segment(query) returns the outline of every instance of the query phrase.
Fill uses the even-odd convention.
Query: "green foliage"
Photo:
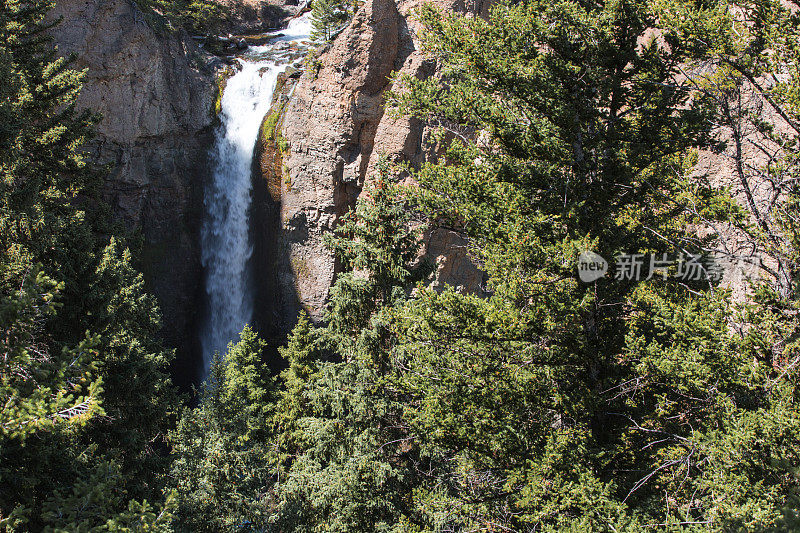
[[[659,4],[661,17],[694,52],[696,64],[702,64],[703,71],[692,77],[695,91],[713,102],[715,115],[710,123],[725,142],[720,149],[733,164],[733,174],[748,216],[730,220],[733,227],[744,236],[754,256],[768,257],[758,265],[763,275],[768,276],[784,298],[790,297],[799,274],[796,205],[797,198],[798,146],[800,131],[798,119],[798,91],[800,76],[798,69],[799,17],[795,9],[779,1],[699,4],[680,2]],[[756,163],[751,162],[753,152],[763,154]]]
[[[268,490],[274,482],[273,451],[270,446],[271,424],[276,398],[274,381],[260,359],[266,344],[247,326],[242,332],[238,343],[229,345],[227,355],[214,359],[209,377],[204,386],[198,408],[185,410],[176,429],[170,438],[175,456],[171,475],[176,484],[179,524],[186,531],[226,531],[249,527],[257,529],[265,528],[271,511],[271,496]]]
[[[312,4],[312,38],[324,42],[330,41],[344,26],[349,20],[353,14],[354,8],[353,4],[348,0],[314,0]]]
[[[697,251],[713,243],[714,234],[699,239],[691,224],[722,220],[745,226],[749,214],[729,194],[693,173],[696,148],[723,148],[711,138],[706,124],[719,114],[719,100],[685,76],[684,65],[706,58],[680,25],[660,26],[665,9],[678,4],[623,1],[593,4],[568,1],[498,5],[488,20],[422,9],[425,50],[439,61],[442,77],[395,79],[394,112],[445,125],[441,139],[449,148],[440,160],[410,171],[418,188],[405,192],[383,176],[363,196],[329,242],[345,269],[332,290],[326,324],[313,332],[302,319],[287,349],[285,412],[277,438],[282,445],[276,519],[279,528],[302,531],[607,530],[772,530],[796,523],[799,413],[796,408],[797,296],[759,286],[747,306],[732,305],[726,292],[707,283],[655,278],[638,283],[606,278],[584,285],[575,276],[577,254],[588,247],[609,258],[622,253]],[[411,226],[420,212],[433,223],[463,231],[488,277],[488,297],[413,286],[418,240]],[[794,215],[785,215],[784,249],[796,255]],[[705,35],[719,30],[717,23],[691,29]]]
[[[30,435],[47,428],[57,429],[68,409],[78,405],[87,408],[79,417],[66,418],[67,423],[74,424],[103,413],[97,400],[101,391],[100,380],[93,376],[96,369],[91,358],[97,339],[87,339],[72,349],[65,349],[61,357],[50,357],[41,323],[56,312],[57,284],[29,264],[20,264],[20,258],[4,257],[0,267],[2,273],[3,287],[0,303],[0,322],[5,333],[3,343],[4,360],[0,372],[0,393],[4,406],[0,419],[0,429],[4,438],[23,440]],[[24,268],[21,286],[16,286],[20,279],[12,271],[20,267]],[[8,264],[9,259],[18,264]]]
[[[800,136],[797,14],[778,2],[747,3],[622,0],[597,3],[533,0],[498,4],[487,19],[420,9],[424,50],[440,67],[435,77],[396,76],[389,112],[439,125],[440,158],[412,168],[379,167],[353,209],[325,241],[341,268],[319,325],[302,315],[281,354],[287,366],[276,379],[261,359],[268,346],[248,327],[214,362],[197,407],[184,409],[174,430],[177,399],[163,370],[171,356],[158,341],[159,315],[121,240],[96,237],[103,220],[92,191],[98,176],[79,156],[93,117],[74,111],[82,76],[48,51],[41,21],[47,6],[11,1],[0,8],[0,149],[0,347],[0,526],[6,530],[119,531],[556,531],[768,531],[797,529],[800,518],[800,413],[797,406],[800,341],[798,148]],[[726,227],[767,258],[743,302],[712,282],[657,277],[637,282],[607,276],[592,283],[579,282],[574,269],[579,252],[591,248],[602,255],[695,252],[712,248],[720,236],[696,227]],[[478,295],[433,283],[423,252],[424,232],[437,226],[461,233],[488,280]],[[734,163],[741,199],[696,171],[699,149],[725,152]],[[327,41],[352,13],[352,7],[320,0],[314,4],[315,35]],[[206,3],[159,2],[150,6],[174,18],[179,6],[204,14]],[[785,122],[776,129],[744,103],[756,99]],[[763,149],[763,164],[747,159],[747,141]],[[156,451],[166,433],[173,452],[169,459]],[[264,120],[265,136],[276,132],[277,114]],[[753,196],[759,185],[770,189],[766,202]],[[398,186],[396,178],[411,176],[414,189]]]
[[[406,207],[407,203],[400,194],[401,188],[381,176],[376,179],[373,184],[362,192],[361,200],[354,211],[344,216],[334,235],[326,236],[326,244],[344,264],[348,270],[368,271],[370,280],[374,282],[385,298],[389,297],[392,287],[401,285],[413,275],[409,266],[420,248],[420,232],[410,227],[411,214]]]
[[[280,441],[283,453],[283,472],[275,489],[278,507],[275,519],[279,528],[294,531],[315,531],[321,528],[332,531],[396,531],[396,517],[405,513],[410,493],[407,459],[395,453],[402,448],[397,429],[392,426],[400,409],[395,400],[382,389],[375,387],[376,374],[366,364],[326,362],[320,364],[318,371],[312,371],[301,386],[296,380],[284,399],[284,404],[291,402],[294,410],[281,420],[285,437]]]
[[[638,507],[663,511],[666,499],[672,522],[709,520],[717,529],[742,528],[748,530],[773,529],[781,522],[784,505],[796,505],[796,468],[792,463],[799,450],[796,439],[800,428],[800,415],[793,399],[796,393],[792,367],[779,377],[773,364],[761,364],[756,344],[769,338],[770,322],[764,313],[768,310],[756,303],[746,305],[747,319],[752,328],[745,334],[731,334],[729,322],[731,307],[722,294],[682,301],[674,296],[643,289],[636,294],[636,308],[627,342],[625,358],[634,364],[637,384],[626,388],[624,395],[633,424],[624,438],[638,454],[629,454],[630,472],[653,470],[651,481],[666,494],[666,498],[648,490],[632,492],[628,502]],[[655,435],[660,438],[657,446],[652,445]],[[796,346],[788,349],[785,356],[796,350]]]
[[[323,65],[322,61],[319,57],[321,50],[315,47],[308,50],[305,57],[303,61],[304,66],[306,70],[312,73],[314,81],[316,80]]]
[[[229,9],[223,5],[212,0],[138,0],[137,3],[142,7],[162,15],[179,27],[196,34],[218,34],[228,21],[230,16]]]
[[[58,58],[45,33],[44,17],[52,3],[13,0],[0,6],[0,67],[4,81],[0,89],[0,318],[3,330],[3,355],[0,367],[0,527],[4,530],[122,531],[140,526],[161,531],[170,520],[168,506],[157,509],[145,502],[162,499],[160,477],[165,471],[165,459],[156,452],[160,437],[169,425],[178,400],[164,371],[172,356],[158,341],[159,317],[153,298],[145,294],[141,276],[132,269],[130,254],[116,240],[98,236],[108,229],[101,202],[95,193],[100,174],[83,160],[81,147],[91,135],[92,115],[76,112],[75,101],[81,87],[82,73],[70,69],[69,60]]]
[[[378,180],[362,197],[355,212],[346,218],[327,242],[344,263],[361,271],[340,276],[333,287],[327,327],[313,330],[305,316],[301,318],[282,354],[289,362],[289,367],[282,375],[284,390],[278,406],[276,421],[280,479],[275,488],[277,504],[276,523],[279,528],[295,531],[397,531],[397,517],[408,514],[414,472],[410,467],[415,458],[405,456],[403,449],[406,444],[399,418],[402,408],[400,398],[380,384],[389,362],[383,358],[388,332],[383,318],[376,312],[379,306],[394,306],[406,299],[405,289],[420,269],[413,264],[420,246],[419,234],[408,227],[410,216],[405,199],[396,195],[399,187],[385,180]]]
[[[280,132],[278,128],[282,115],[285,104],[282,103],[276,108],[271,109],[264,119],[261,126],[261,140],[274,141],[281,138]]]
[[[315,347],[314,331],[308,317],[303,313],[289,338],[287,346],[280,348],[280,355],[289,363],[289,367],[281,373],[282,388],[273,423],[275,428],[279,453],[279,466],[285,469],[305,444],[305,434],[300,422],[308,411],[308,401],[306,397],[310,381],[317,375],[319,368],[319,355]]]

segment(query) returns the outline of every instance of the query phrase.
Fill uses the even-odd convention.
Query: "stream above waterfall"
[[[204,218],[201,235],[201,258],[205,273],[205,301],[206,315],[200,335],[203,357],[203,376],[207,375],[215,353],[224,353],[229,342],[236,340],[241,330],[253,320],[255,294],[251,259],[254,247],[251,239],[252,167],[255,147],[263,119],[269,110],[279,74],[298,59],[299,44],[309,39],[311,28],[310,13],[292,20],[269,44],[251,47],[237,59],[239,69],[227,81],[221,100],[220,123],[215,133],[215,142],[210,157],[212,177],[204,192]]]

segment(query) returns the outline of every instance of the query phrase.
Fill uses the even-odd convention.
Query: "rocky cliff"
[[[261,143],[260,179],[269,186],[271,207],[279,229],[269,250],[269,270],[277,273],[278,310],[271,315],[291,319],[303,307],[316,319],[320,319],[338,266],[322,244],[322,236],[336,225],[338,218],[353,206],[360,192],[373,174],[379,157],[416,166],[436,157],[436,144],[432,140],[432,127],[417,120],[391,118],[384,113],[384,94],[390,85],[388,77],[393,70],[421,78],[435,75],[435,65],[420,52],[417,34],[420,28],[412,13],[424,0],[367,0],[349,26],[312,60],[296,85],[288,84],[284,92],[289,101],[276,103],[273,135]],[[762,155],[776,150],[744,125],[742,155],[731,154],[730,127],[714,133],[729,146],[724,152],[702,152],[696,174],[716,186],[730,186],[737,199],[749,212],[764,213],[779,192],[770,189],[759,175],[759,166],[767,163]],[[462,290],[480,293],[484,277],[469,258],[467,243],[460,233],[437,228],[425,236],[426,253],[437,265],[433,286],[449,284]],[[746,293],[746,278],[762,275],[760,252],[747,251],[739,232],[723,227],[720,239],[715,245],[726,271],[726,285],[731,286],[739,299]],[[434,0],[440,9],[486,16],[492,0],[477,0],[469,4],[459,0]],[[786,127],[760,103],[756,112],[780,130]],[[743,160],[749,176],[730,167],[737,158]]]
[[[366,0],[348,27],[308,62],[304,73],[291,71],[281,78],[272,110],[265,120],[254,169],[256,270],[259,287],[259,316],[262,332],[277,339],[291,326],[301,307],[320,320],[338,266],[321,241],[351,206],[373,174],[380,156],[416,166],[437,156],[430,125],[415,120],[391,118],[384,113],[385,96],[393,70],[419,77],[435,76],[435,65],[421,54],[417,34],[420,28],[411,13],[423,0]],[[88,69],[88,79],[79,104],[104,114],[93,147],[97,161],[111,165],[104,192],[118,218],[130,229],[140,231],[145,240],[142,267],[165,312],[167,340],[179,349],[179,365],[191,369],[197,319],[202,311],[202,278],[198,235],[202,212],[202,194],[211,142],[216,87],[214,62],[185,35],[154,26],[132,0],[60,0],[51,15],[65,20],[52,31],[62,53],[77,53],[77,66]],[[447,283],[466,291],[481,292],[483,276],[470,259],[466,240],[456,232],[436,228],[425,236],[426,254],[436,265],[434,287]],[[257,30],[273,25],[269,14],[279,5],[285,14],[298,10],[294,0],[231,0],[243,10],[238,15],[243,28]],[[435,0],[439,8],[485,16],[491,0]],[[704,154],[700,166],[730,178],[716,154]]]
[[[250,34],[262,32],[282,27],[288,17],[297,13],[301,6],[305,4],[305,0],[217,0],[217,3],[224,5],[230,10],[230,20],[228,26],[229,33],[240,34]]]
[[[390,86],[389,76],[394,70],[420,77],[434,75],[435,67],[419,52],[418,25],[411,12],[423,2],[415,0],[368,0],[356,14],[350,25],[318,56],[308,61],[308,67],[296,85],[288,84],[283,94],[291,95],[287,102],[278,102],[280,117],[271,139],[261,139],[260,179],[269,185],[279,228],[270,255],[268,268],[276,270],[279,299],[275,316],[292,321],[302,306],[316,319],[320,319],[337,267],[335,260],[323,246],[321,237],[336,225],[338,218],[351,208],[381,157],[416,165],[435,156],[428,126],[418,121],[404,119],[394,120],[384,113],[384,93]],[[472,291],[478,291],[483,277],[469,259],[463,237],[453,232],[438,230],[426,236],[426,252],[438,267],[434,284],[448,283]],[[486,15],[490,0],[467,4],[459,0],[438,0],[437,4],[444,9]]]
[[[49,16],[64,20],[51,31],[61,54],[76,54],[75,68],[87,69],[87,80],[78,101],[79,106],[103,114],[97,129],[97,140],[90,146],[96,161],[111,168],[105,182],[104,194],[117,218],[130,230],[140,232],[145,241],[141,265],[150,286],[159,299],[165,319],[165,334],[170,345],[178,347],[179,378],[192,379],[184,373],[195,366],[191,360],[195,340],[194,326],[201,308],[202,272],[199,257],[198,233],[202,215],[203,183],[208,173],[207,156],[212,139],[213,112],[216,89],[214,68],[210,61],[186,35],[158,25],[131,0],[59,0]]]

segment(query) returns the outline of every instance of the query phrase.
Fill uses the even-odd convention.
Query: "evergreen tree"
[[[346,0],[315,0],[312,4],[312,29],[311,38],[325,42],[333,38],[349,19],[353,15],[348,10],[347,4]]]
[[[796,294],[786,297],[762,286],[738,315],[724,291],[705,280],[683,282],[673,277],[633,280],[606,278],[585,285],[574,275],[578,252],[591,248],[602,255],[699,252],[713,245],[716,235],[698,237],[691,224],[721,221],[742,223],[745,214],[726,190],[718,190],[692,173],[694,147],[717,148],[706,125],[718,112],[720,102],[683,69],[704,57],[679,24],[663,25],[666,8],[728,10],[728,6],[619,1],[595,4],[568,1],[496,6],[489,20],[422,10],[426,51],[438,59],[443,75],[432,79],[397,78],[393,100],[397,112],[443,124],[452,141],[442,160],[414,171],[416,207],[432,221],[464,232],[488,276],[489,298],[412,286],[408,203],[394,186],[383,195],[367,192],[331,243],[346,267],[333,289],[327,324],[310,336],[306,324],[298,329],[287,354],[301,360],[315,352],[312,370],[289,374],[294,408],[287,473],[276,487],[278,526],[301,531],[605,530],[639,531],[646,527],[723,530],[767,530],[792,527],[797,521],[797,430],[800,419],[795,409],[797,341]],[[783,215],[786,257],[796,255],[796,216]],[[685,25],[705,38],[721,27],[696,16]],[[793,206],[791,193],[781,206]]]
[[[708,140],[702,125],[717,112],[719,101],[696,89],[696,79],[687,79],[681,66],[698,58],[696,43],[683,38],[681,26],[662,25],[664,4],[617,2],[589,6],[571,2],[532,4],[497,8],[488,22],[425,12],[427,48],[444,63],[446,81],[399,79],[409,90],[396,93],[398,108],[422,117],[486,132],[488,143],[454,143],[444,162],[426,166],[414,176],[421,184],[420,201],[434,216],[465,228],[488,272],[492,295],[487,301],[454,293],[424,291],[397,318],[398,387],[413,393],[406,416],[421,447],[439,459],[435,480],[452,479],[452,484],[432,485],[419,501],[431,528],[479,527],[494,523],[508,529],[640,529],[646,523],[663,527],[700,526],[713,530],[775,528],[792,520],[797,497],[794,491],[796,446],[792,442],[800,420],[792,405],[794,367],[774,375],[773,363],[729,331],[732,310],[722,291],[655,278],[638,284],[605,278],[583,287],[574,280],[575,251],[591,247],[608,258],[620,253],[676,252],[710,245],[686,229],[689,223],[741,219],[741,211],[726,191],[716,191],[691,174],[691,146],[702,147]],[[745,323],[759,338],[769,319],[751,314]],[[782,360],[791,361],[796,348],[781,330]],[[707,40],[719,25],[692,25]],[[770,444],[761,449],[754,441],[767,435]],[[711,6],[726,16],[728,5]],[[659,38],[645,36],[655,26]]]
[[[176,430],[171,436],[175,457],[172,472],[177,492],[179,529],[187,531],[227,531],[248,528],[260,530],[266,527],[272,510],[271,489],[274,479],[274,452],[271,442],[271,425],[275,400],[275,384],[261,358],[266,345],[249,326],[244,328],[237,344],[230,343],[226,356],[215,358],[197,408],[185,410]]]
[[[183,28],[195,34],[212,34],[219,33],[230,20],[231,13],[228,5],[211,0],[138,0],[138,4],[150,12],[156,12],[158,21],[163,25],[165,20],[176,28]]]
[[[174,459],[168,484],[163,444],[179,403],[164,371],[171,355],[158,341],[158,311],[120,239],[97,237],[104,220],[93,188],[100,177],[79,155],[93,119],[74,108],[82,77],[48,48],[42,21],[49,4],[12,0],[0,6],[0,288],[0,402],[0,528],[13,531],[248,530],[313,531],[490,531],[797,530],[800,435],[797,389],[800,354],[800,247],[798,14],[779,2],[748,3],[623,0],[595,3],[567,0],[497,5],[487,20],[421,8],[424,50],[440,64],[440,77],[397,77],[390,101],[395,112],[442,125],[447,148],[440,160],[409,171],[418,187],[404,190],[385,166],[327,242],[343,268],[331,290],[329,311],[318,328],[302,315],[282,353],[289,366],[276,381],[261,360],[266,346],[249,327],[215,360],[197,408],[185,409],[169,439]],[[722,222],[766,257],[744,303],[708,279],[605,277],[583,284],[574,272],[578,253],[589,248],[603,255],[702,252],[719,246],[719,236],[695,230]],[[430,268],[420,258],[422,220],[462,232],[488,278],[485,296],[424,286]],[[743,193],[743,203],[694,170],[697,147],[729,154]],[[315,33],[327,41],[350,15],[346,6],[321,0],[314,5]],[[748,141],[767,154],[761,163],[750,162],[743,147]],[[761,120],[763,105],[784,122],[778,129]],[[188,3],[159,2],[162,12]],[[766,201],[754,194],[763,185],[770,189]]]
[[[312,325],[306,314],[302,313],[288,340],[287,346],[280,348],[280,355],[290,366],[280,374],[281,386],[280,397],[273,422],[276,435],[276,444],[279,454],[279,468],[284,471],[289,468],[294,457],[308,446],[301,421],[309,412],[307,393],[311,382],[318,375],[320,355],[315,347],[316,341]]]
[[[407,451],[407,437],[401,418],[403,398],[382,383],[390,367],[386,349],[390,339],[382,309],[395,307],[406,299],[409,286],[426,265],[414,265],[421,241],[418,232],[409,227],[410,215],[397,186],[382,178],[365,191],[355,212],[346,217],[328,243],[348,269],[357,269],[340,276],[333,287],[326,326],[312,331],[306,319],[302,317],[282,354],[291,364],[282,375],[285,389],[279,406],[277,443],[281,457],[279,481],[275,488],[277,504],[276,526],[291,531],[397,531],[399,517],[411,515],[409,505],[415,473],[412,465],[420,459]]]
[[[146,502],[161,498],[165,462],[155,448],[169,425],[176,399],[164,369],[171,356],[157,341],[158,312],[153,299],[144,293],[142,277],[130,267],[130,255],[115,242],[98,236],[108,228],[96,190],[100,174],[84,161],[80,148],[90,136],[93,116],[76,110],[75,101],[81,87],[82,74],[69,68],[69,60],[58,58],[45,33],[44,16],[53,3],[12,0],[0,6],[0,70],[4,76],[0,91],[0,265],[0,320],[3,326],[4,352],[0,366],[0,401],[4,405],[0,426],[0,527],[15,531],[54,529],[76,531],[124,529],[135,524],[161,531],[172,521],[169,505],[157,510]]]

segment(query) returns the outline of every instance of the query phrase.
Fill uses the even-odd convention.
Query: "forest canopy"
[[[800,528],[800,168],[800,4],[777,1],[610,0],[533,0],[496,4],[486,18],[446,12],[425,3],[418,12],[422,50],[438,68],[435,77],[393,76],[386,112],[428,124],[440,148],[439,157],[416,166],[384,162],[325,243],[340,265],[324,320],[315,324],[303,313],[281,351],[282,368],[265,364],[265,343],[250,326],[215,361],[194,405],[173,388],[167,370],[172,354],[159,337],[160,313],[98,193],[104,175],[82,153],[96,117],[75,107],[84,75],[52,51],[43,19],[50,3],[9,0],[0,5],[0,352],[0,529],[7,531],[210,531],[382,532],[553,531],[792,531]],[[576,268],[585,251],[606,257],[735,257],[729,241],[744,243],[753,276],[736,290],[725,276],[678,276],[679,261],[642,277],[609,274],[586,283]],[[461,234],[485,279],[478,292],[431,285],[433,266],[421,258],[429,231],[438,227]],[[730,163],[731,179],[724,183],[697,162],[709,155]],[[204,10],[210,1],[168,5]]]

